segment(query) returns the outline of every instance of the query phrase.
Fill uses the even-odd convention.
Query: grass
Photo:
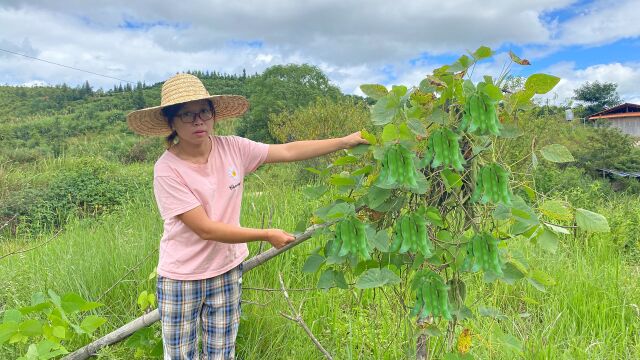
[[[499,282],[486,284],[477,275],[467,279],[468,303],[494,308],[507,316],[502,320],[476,315],[475,319],[462,324],[472,332],[472,354],[478,359],[640,359],[640,276],[637,264],[625,260],[619,241],[613,241],[610,234],[563,238],[556,254],[549,254],[530,244],[516,241],[509,245],[524,253],[533,267],[552,275],[556,284],[542,293],[523,280],[512,286]],[[302,317],[319,340],[336,359],[401,359],[414,357],[416,329],[412,322],[407,320],[392,288],[363,291],[332,289],[328,291],[314,290],[320,275],[301,272],[306,256],[323,243],[324,239],[313,239],[246,274],[244,278],[243,315],[237,346],[238,359],[321,359],[322,355],[314,346],[301,328],[280,314],[290,312],[279,287],[278,274],[282,273],[295,307],[301,305]],[[0,311],[28,304],[32,293],[52,289],[59,293],[75,292],[91,300],[99,299],[106,305],[95,311],[109,320],[97,334],[102,335],[141,315],[135,302],[140,291],[154,289],[154,282],[148,278],[158,260],[156,251],[162,228],[151,192],[147,190],[119,210],[96,219],[72,220],[62,234],[50,242],[29,252],[10,256],[0,260]],[[245,226],[259,227],[273,210],[273,226],[292,231],[300,220],[306,220],[320,202],[307,200],[296,186],[282,186],[290,169],[280,164],[278,170],[268,167],[247,180],[241,221]],[[101,350],[100,357],[107,359],[131,359],[134,351],[120,344]],[[0,255],[34,244],[20,239],[0,243]],[[611,204],[597,209],[615,220],[626,215]],[[6,344],[0,348],[0,358],[14,358],[18,355]],[[444,342],[440,336],[431,341],[432,348],[442,349]],[[73,350],[91,340],[85,338],[67,346]],[[252,255],[257,253],[258,242],[250,245]],[[626,203],[623,211],[640,211]]]

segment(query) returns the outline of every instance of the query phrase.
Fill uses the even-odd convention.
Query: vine
[[[306,260],[304,271],[313,272],[323,269],[318,288],[330,287],[368,289],[389,286],[409,287],[410,299],[401,298],[399,303],[406,304],[405,315],[415,319],[422,338],[417,341],[416,353],[420,359],[429,356],[428,338],[446,328],[447,347],[439,352],[457,356],[467,356],[468,346],[459,347],[459,353],[451,353],[456,327],[474,316],[474,312],[489,316],[499,314],[496,309],[476,308],[466,301],[466,283],[473,273],[481,273],[489,283],[499,280],[510,285],[523,278],[541,291],[554,283],[551,276],[530,266],[521,254],[507,246],[509,242],[526,240],[536,242],[546,250],[554,251],[560,236],[573,226],[585,231],[609,231],[604,216],[555,200],[539,201],[531,176],[537,164],[537,153],[549,161],[559,163],[574,161],[570,153],[563,145],[554,144],[538,148],[534,142],[528,164],[505,164],[501,160],[506,142],[518,137],[517,113],[530,106],[533,95],[547,93],[559,82],[559,78],[545,74],[532,74],[518,92],[503,91],[507,70],[494,80],[491,76],[476,77],[471,74],[477,63],[492,56],[494,51],[484,46],[450,64],[436,69],[416,87],[394,86],[390,89],[378,84],[361,85],[361,90],[376,102],[371,109],[371,120],[377,129],[373,134],[364,130],[360,133],[370,144],[352,149],[324,170],[309,169],[324,178],[328,184],[307,189],[306,193],[316,197],[324,196],[331,185],[339,191],[328,205],[316,210],[312,222],[317,223],[336,221],[336,225],[320,231],[329,240]],[[525,65],[529,63],[510,52],[512,63]],[[467,329],[458,342],[469,342]],[[400,298],[408,291],[395,291]]]

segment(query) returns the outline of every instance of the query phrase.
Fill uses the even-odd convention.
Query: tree
[[[279,65],[268,68],[263,74],[251,80],[249,86],[251,108],[250,111],[239,125],[237,131],[238,135],[257,141],[268,142],[275,142],[268,129],[268,119],[270,114],[278,114],[284,110],[292,110],[307,105],[320,97],[338,98],[341,94],[340,90],[330,83],[326,75],[317,67],[305,64],[301,65],[289,64],[291,65]]]
[[[143,93],[143,86],[141,82],[138,82],[136,86],[134,91],[131,94],[132,104],[135,109],[142,109],[146,106],[145,101]]]
[[[576,111],[580,117],[585,117],[614,106],[621,104],[622,102],[617,92],[617,84],[613,83],[596,81],[592,83],[587,82],[574,90],[574,95],[573,99],[583,102],[583,106],[577,108]]]

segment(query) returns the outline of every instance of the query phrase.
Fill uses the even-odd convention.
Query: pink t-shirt
[[[228,271],[241,263],[249,255],[246,243],[230,244],[202,239],[182,222],[177,216],[201,205],[210,219],[232,225],[240,226],[240,213],[244,176],[256,170],[266,159],[269,145],[236,136],[211,136],[213,146],[206,164],[193,164],[183,160],[166,150],[154,166],[154,192],[161,216],[164,221],[164,232],[160,243],[159,254],[158,275],[177,280],[192,280],[210,278]]]

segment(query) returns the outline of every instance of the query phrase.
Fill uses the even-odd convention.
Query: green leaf
[[[364,84],[360,86],[360,88],[364,94],[373,99],[378,100],[388,94],[388,91],[386,87],[382,85],[378,84]]]
[[[521,222],[527,225],[535,225],[539,224],[539,220],[536,214],[520,196],[514,196],[512,199],[511,213],[517,221]]]
[[[376,186],[371,186],[367,194],[367,204],[370,208],[375,209],[382,205],[390,196],[393,190],[388,189],[384,189]]]
[[[491,57],[493,53],[491,49],[490,48],[485,46],[481,46],[472,54],[475,59],[478,60],[486,58]]]
[[[355,210],[353,205],[348,203],[338,203],[331,206],[326,215],[329,220],[336,219],[352,214],[355,214]]]
[[[352,172],[351,175],[353,176],[357,176],[371,173],[373,170],[373,166],[371,165],[367,165],[363,167]]]
[[[352,178],[347,176],[343,176],[339,174],[334,174],[329,178],[328,183],[335,186],[353,186],[356,184],[356,180]]]
[[[555,254],[557,250],[558,246],[558,235],[550,230],[544,229],[539,235],[537,239],[538,245],[543,249],[550,252]]]
[[[61,307],[61,299],[54,290],[49,289],[48,292],[49,296],[51,300],[57,307]]]
[[[354,156],[350,155],[348,155],[337,158],[333,163],[334,166],[339,166],[352,164],[357,163],[358,159]]]
[[[388,124],[384,126],[382,134],[382,139],[384,143],[394,141],[399,138],[399,131],[397,126],[393,124]]]
[[[358,278],[356,282],[355,287],[361,289],[365,289],[379,287],[386,285],[392,285],[400,283],[401,279],[397,275],[387,268],[381,269],[370,269],[365,272]]]
[[[533,74],[526,80],[525,85],[525,89],[533,91],[536,94],[544,94],[550,91],[557,85],[561,78],[546,74]]]
[[[39,320],[33,319],[29,319],[22,322],[19,326],[19,330],[21,334],[27,336],[32,337],[37,336],[42,334],[42,325]]]
[[[562,145],[558,144],[551,144],[553,145],[548,145],[542,148],[540,151],[542,155],[546,160],[557,163],[563,163],[575,161],[574,157],[572,155],[566,147]]]
[[[371,108],[372,120],[372,124],[379,126],[387,124],[391,122],[399,112],[401,109],[400,98],[391,94],[390,94],[378,100],[376,104]]]
[[[425,125],[418,119],[410,119],[406,122],[410,130],[415,134],[421,136],[425,136],[427,135],[427,131]]]
[[[523,108],[530,104],[530,101],[536,93],[532,90],[528,89],[523,89],[513,94],[512,97],[514,100],[514,105],[519,108]]]
[[[148,296],[146,295],[149,293],[145,290],[140,293],[138,299],[137,298],[137,303],[139,307],[142,311],[144,311],[149,307]]]
[[[106,322],[106,319],[102,317],[94,315],[90,315],[86,317],[85,317],[82,322],[80,326],[81,329],[90,334],[94,332],[95,330]]]
[[[439,230],[436,234],[436,238],[441,241],[446,242],[453,242],[453,238],[452,233],[446,230]]]
[[[10,321],[0,324],[0,345],[4,343],[14,336],[14,334],[18,332],[19,325],[18,322],[13,321]]]
[[[61,304],[64,310],[68,313],[72,313],[77,312],[85,305],[87,301],[77,294],[73,293],[66,293],[61,299]]]
[[[565,201],[555,200],[546,200],[538,209],[546,216],[552,219],[565,221],[569,221],[573,219],[573,215],[570,206]]]
[[[362,128],[361,133],[361,137],[366,140],[372,145],[376,145],[377,143],[377,138],[372,134],[366,130]]]
[[[406,86],[402,85],[393,85],[392,88],[391,92],[397,96],[400,97],[406,96],[408,89]]]
[[[515,264],[511,262],[507,262],[502,266],[503,275],[500,279],[512,286],[516,281],[521,279],[526,276],[526,272],[522,272]]]
[[[555,285],[555,281],[550,275],[538,270],[534,270],[529,273],[527,279],[534,287],[543,292],[546,292],[546,287]]]
[[[461,188],[462,186],[462,177],[457,173],[449,169],[445,169],[441,172],[441,176],[444,182],[447,189],[448,190],[452,189],[453,188]]]
[[[326,269],[321,275],[318,282],[317,287],[323,289],[328,289],[335,286],[336,284],[335,275],[335,271],[331,269]]]
[[[500,101],[503,97],[502,91],[496,86],[492,84],[486,84],[481,91],[491,98],[494,101]]]
[[[360,155],[364,154],[368,152],[371,145],[367,144],[359,144],[347,150],[348,154],[353,156],[354,155]]]
[[[547,223],[547,224],[544,225],[546,226],[551,230],[558,234],[571,234],[571,232],[566,228]]]
[[[445,112],[441,109],[439,108],[435,108],[432,112],[427,118],[428,121],[439,124],[443,125],[446,124],[446,116]]]
[[[415,136],[410,129],[407,124],[408,123],[402,122],[398,127],[398,131],[399,139],[408,141],[410,143],[414,141],[415,141]]]
[[[611,231],[607,219],[603,215],[583,209],[579,208],[576,211],[576,223],[579,228],[585,231],[590,232],[603,232],[607,233]]]
[[[339,271],[335,271],[334,274],[334,282],[337,287],[343,289],[348,289],[349,287],[347,283],[343,272]]]
[[[510,50],[509,53],[509,55],[512,61],[520,65],[531,65],[529,61],[525,59],[522,59]]]
[[[4,312],[3,318],[3,322],[11,322],[9,321],[20,322],[22,319],[22,314],[19,310],[13,309],[9,309]]]
[[[419,85],[419,90],[424,93],[433,93],[436,89],[436,87],[435,86],[431,84],[431,82],[429,78],[426,78],[422,80]]]
[[[325,258],[322,256],[318,254],[312,254],[312,255],[308,257],[303,266],[302,272],[312,273],[316,272],[324,262]]]
[[[52,334],[56,337],[60,339],[65,339],[66,337],[66,331],[65,327],[61,326],[54,326],[52,330]]]
[[[147,295],[147,297],[149,305],[151,308],[155,308],[156,306],[156,298],[155,293],[151,292]]]
[[[430,207],[426,209],[426,211],[425,216],[430,223],[439,227],[443,227],[445,226],[442,218],[437,208],[433,207]]]
[[[303,194],[310,199],[317,199],[319,198],[327,192],[329,188],[325,185],[318,185],[320,186],[311,187],[307,187],[302,190]]]
[[[155,267],[150,274],[149,273],[148,280],[152,280],[156,278],[157,276],[157,270]]]
[[[387,231],[383,229],[377,232],[376,232],[374,236],[368,236],[368,239],[371,245],[372,245],[379,250],[383,252],[387,252],[389,249],[389,239]]]

